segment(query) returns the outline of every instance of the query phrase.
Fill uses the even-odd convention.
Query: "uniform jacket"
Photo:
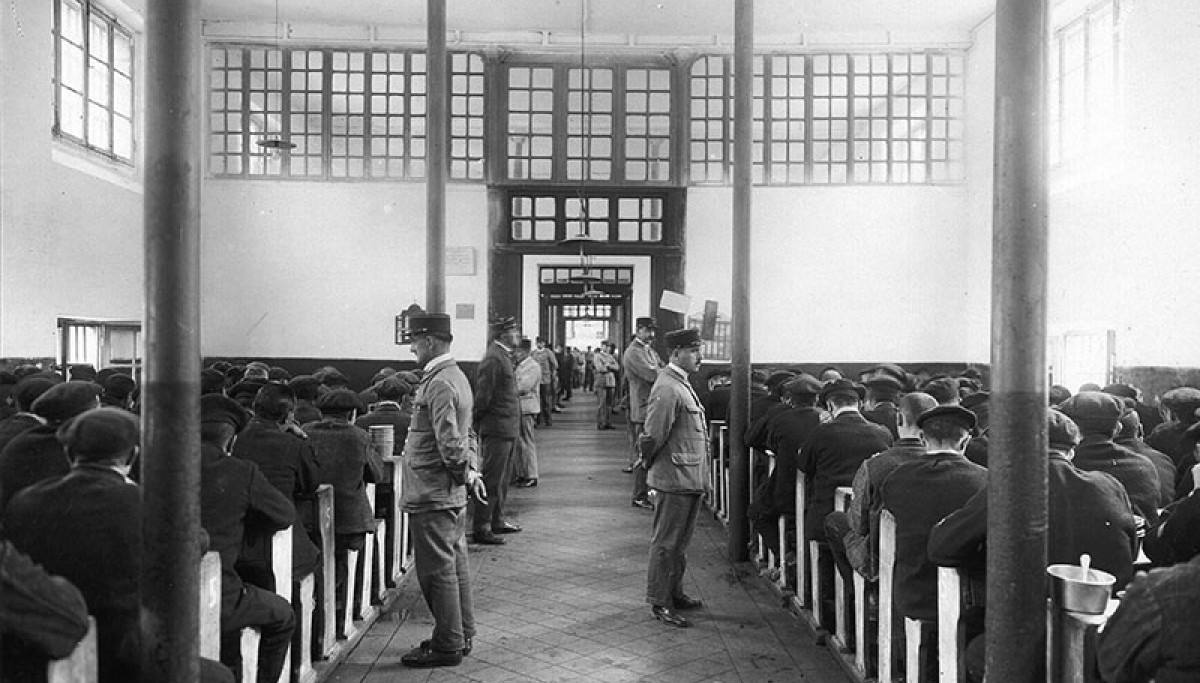
[[[632,422],[640,423],[645,421],[650,392],[657,378],[659,370],[662,366],[661,360],[652,346],[634,338],[628,346],[621,360],[624,374],[629,386],[629,414],[628,419]]]
[[[14,494],[26,487],[41,481],[60,477],[70,472],[71,464],[56,437],[56,426],[42,425],[25,431],[13,438],[0,453],[0,509],[4,509]]]
[[[465,483],[468,469],[476,466],[476,444],[470,429],[473,404],[471,389],[464,374],[453,359],[447,358],[427,370],[414,395],[414,411],[404,450],[401,504],[404,511],[411,513],[461,508],[467,505]]]
[[[374,531],[374,513],[366,493],[365,484],[383,481],[383,465],[365,430],[337,418],[304,425],[321,471],[321,483],[330,484],[334,490],[335,530],[337,534],[354,534]]]
[[[392,401],[384,401],[375,404],[374,410],[360,417],[355,421],[355,425],[369,433],[371,426],[391,425],[394,429],[394,442],[392,456],[401,457],[411,419],[411,415],[403,411],[399,403]]]
[[[850,486],[861,463],[872,455],[887,449],[892,443],[891,435],[882,427],[868,421],[855,411],[846,411],[814,429],[807,443],[802,446],[797,467],[806,474],[805,534],[808,539],[821,541],[825,540],[824,519],[833,509],[834,492],[838,486]]]
[[[540,413],[539,389],[541,373],[540,368],[535,360],[531,357],[526,357],[517,367],[515,373],[521,411],[522,415],[535,415]]]
[[[595,387],[600,388],[611,388],[616,386],[616,378],[615,373],[619,366],[617,360],[610,354],[606,351],[599,350],[594,353],[593,362],[595,376],[594,383]]]
[[[658,377],[651,390],[646,420],[639,441],[640,452],[648,467],[647,484],[651,488],[670,493],[703,493],[707,479],[707,450],[709,442],[704,412],[699,400],[683,372],[675,366],[669,365]]]
[[[1085,471],[1100,471],[1110,474],[1123,484],[1135,511],[1151,525],[1157,522],[1160,493],[1160,484],[1157,469],[1149,459],[1114,443],[1110,438],[1087,435],[1076,448],[1073,463],[1077,469]]]
[[[509,352],[497,342],[489,344],[486,352],[478,367],[473,412],[475,429],[479,436],[494,436],[504,438],[514,438],[518,437],[521,412],[514,368]]]
[[[1081,554],[1088,553],[1092,559],[1092,566],[1116,576],[1116,589],[1122,588],[1132,577],[1133,552],[1137,541],[1131,504],[1123,486],[1113,476],[1100,472],[1084,472],[1075,468],[1065,456],[1051,452],[1048,463],[1048,563],[1078,564]],[[979,567],[983,565],[987,526],[987,494],[985,490],[978,493],[959,510],[947,516],[930,533],[927,550],[931,560],[938,565]]]
[[[978,491],[987,489],[987,470],[956,453],[934,453],[899,464],[883,482],[880,492],[882,508],[891,511],[896,521],[896,557],[893,597],[897,608],[905,617],[926,620],[937,620],[937,567],[928,559],[927,548],[930,530],[945,516],[959,509]]]
[[[884,482],[897,468],[906,463],[916,461],[927,453],[924,443],[918,438],[901,438],[888,449],[872,456],[863,462],[855,474],[852,485],[853,495],[847,511],[850,530],[844,539],[848,560],[857,572],[870,581],[876,581],[878,574],[879,519],[883,504],[881,490]]]
[[[535,348],[531,351],[531,357],[538,363],[541,373],[541,384],[551,384],[553,381],[558,369],[558,361],[553,351],[547,347]]]
[[[314,570],[320,551],[309,536],[317,530],[315,509],[316,491],[321,482],[321,472],[311,445],[306,441],[292,434],[283,432],[277,424],[255,417],[237,438],[232,449],[233,456],[256,464],[267,481],[292,502],[294,509],[293,519],[293,563],[294,575],[299,578]],[[241,558],[269,576],[269,535],[247,533]]]
[[[1109,683],[1142,683],[1152,680],[1158,683],[1189,683],[1200,680],[1200,648],[1196,648],[1196,634],[1200,632],[1200,611],[1195,608],[1200,602],[1200,558],[1187,563],[1139,575],[1130,585],[1117,610],[1109,620],[1101,633],[1097,649],[1099,667],[1103,679]]]
[[[228,456],[213,444],[201,443],[201,482],[200,503],[201,523],[210,538],[210,549],[220,554],[222,569],[222,615],[229,614],[235,606],[243,587],[243,580],[235,569],[248,527],[250,533],[269,534],[286,528],[293,523],[294,509],[289,499],[272,486],[256,465],[249,461]]]
[[[138,487],[111,468],[81,465],[62,478],[33,484],[16,495],[9,505],[4,529],[9,541],[47,571],[67,579],[83,594],[89,613],[96,618],[101,680],[111,681],[136,680],[139,655],[139,582],[142,553],[140,492]]]

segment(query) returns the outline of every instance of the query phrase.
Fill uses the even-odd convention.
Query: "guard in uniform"
[[[633,507],[652,508],[653,504],[649,501],[645,469],[632,467],[637,458],[637,441],[646,418],[646,411],[650,393],[663,363],[651,345],[657,330],[657,324],[652,317],[637,318],[635,336],[626,349],[621,361],[629,389],[629,404],[628,423],[631,440],[631,450],[630,465],[623,470],[634,474],[632,502]]]
[[[522,527],[504,520],[503,510],[508,490],[512,463],[520,430],[521,411],[512,355],[520,340],[520,332],[514,318],[508,317],[491,323],[492,341],[478,367],[473,407],[473,419],[476,431],[481,441],[480,470],[489,495],[487,501],[477,501],[472,504],[473,542],[482,544],[501,545],[506,541],[497,535],[520,532]]]

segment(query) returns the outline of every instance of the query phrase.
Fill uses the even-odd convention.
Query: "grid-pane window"
[[[618,244],[642,243],[660,244],[666,241],[665,230],[667,223],[665,196],[657,192],[635,193],[624,191],[595,191],[585,194],[563,190],[532,193],[525,191],[514,193],[509,199],[509,240],[517,242],[552,242],[582,238],[601,243]]]
[[[1050,51],[1050,86],[1048,95],[1050,116],[1050,160],[1052,164],[1067,163],[1106,149],[1115,141],[1117,121],[1117,66],[1119,37],[1117,20],[1119,6],[1115,0],[1108,0],[1092,7],[1081,16],[1075,18],[1055,31]]]
[[[663,199],[656,197],[630,198],[619,198],[617,205],[618,209],[617,222],[617,240],[621,242],[661,242],[663,233]]]
[[[566,235],[568,239],[581,237],[599,241],[608,241],[610,223],[609,198],[605,197],[565,197]]]
[[[631,68],[626,71],[625,114],[625,179],[631,181],[665,181],[670,179],[671,97],[671,72],[666,69],[651,69]]]
[[[476,54],[456,53],[451,56],[452,72],[450,82],[450,107],[451,111],[450,134],[450,177],[456,179],[482,180],[484,173],[484,65],[482,57]]]
[[[425,55],[421,52],[285,48],[218,44],[210,47],[210,91],[209,170],[213,175],[343,179],[420,179],[425,178],[427,85]],[[483,178],[483,62],[477,54],[451,53],[450,62],[449,162],[451,179],[476,180]]]
[[[752,182],[771,185],[802,184],[961,182],[963,175],[963,135],[964,55],[959,51],[903,53],[761,55],[756,58],[753,94]],[[731,57],[705,56],[696,61],[691,72],[690,165],[692,183],[728,182],[731,176],[729,147],[720,144],[732,140],[732,90]]]
[[[511,240],[516,241],[556,241],[557,221],[557,199],[553,197],[514,196],[511,201]]]
[[[55,113],[54,132],[59,136],[127,163],[132,163],[134,143],[134,65],[135,46],[134,35],[90,0],[58,0],[55,5],[55,37],[57,43],[55,77]]]
[[[515,180],[550,180],[554,174],[553,162],[554,150],[554,92],[555,70],[551,67],[526,67],[514,66],[509,69],[508,92],[508,178]]]
[[[568,180],[611,180],[613,175],[613,109],[614,105],[613,88],[613,70],[609,68],[568,69],[567,176]]]

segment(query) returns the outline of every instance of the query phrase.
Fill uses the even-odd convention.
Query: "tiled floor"
[[[596,401],[592,394],[578,393],[551,427],[536,430],[541,476],[537,488],[511,489],[508,516],[525,528],[522,533],[507,536],[507,546],[470,546],[477,633],[472,654],[458,667],[417,671],[400,665],[400,656],[428,636],[433,625],[415,580],[409,580],[392,610],[381,617],[329,680],[337,682],[575,682],[733,683],[803,681],[843,683],[848,680],[829,652],[813,644],[810,634],[782,607],[750,565],[728,562],[723,528],[705,511],[691,545],[685,591],[703,600],[704,608],[686,614],[694,626],[683,630],[654,621],[644,600],[647,549],[652,512],[630,507],[630,475],[622,473],[629,441],[622,421],[611,431],[596,431],[594,420]]]

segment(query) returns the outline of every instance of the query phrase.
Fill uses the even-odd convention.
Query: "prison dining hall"
[[[1200,67],[1186,50],[1200,41],[1200,4],[1178,0],[603,0],[340,0],[9,0],[0,18],[0,683],[700,682],[1169,683],[1200,680],[1200,494],[1200,322],[1192,290],[1200,165],[1191,113],[1200,109]]]

